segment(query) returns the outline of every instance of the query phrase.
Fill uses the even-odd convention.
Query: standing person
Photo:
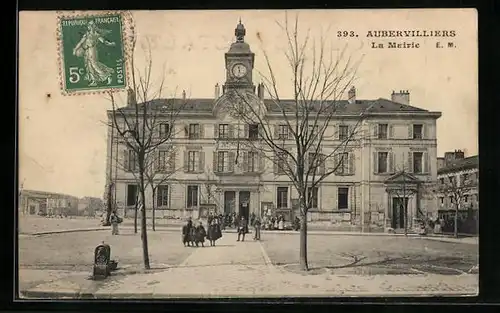
[[[244,217],[245,216],[242,216],[240,222],[239,220],[238,231],[238,237],[237,241],[240,241],[240,236],[242,235],[242,239],[241,241],[244,241],[245,237],[245,235],[247,227],[247,222]]]
[[[253,239],[256,240],[260,240],[260,234],[261,226],[261,222],[259,217],[255,217],[255,219],[253,225],[255,234]]]
[[[211,211],[208,216],[207,221],[207,222],[209,226],[212,222],[214,218],[213,214]]]
[[[280,230],[284,230],[284,217],[282,216],[280,216],[278,224],[278,229]]]
[[[256,218],[256,216],[254,212],[252,212],[250,218],[250,226],[254,226],[253,225]]]
[[[198,246],[200,242],[203,248],[204,246],[204,244],[205,238],[207,234],[205,229],[203,226],[202,222],[200,221],[198,226],[195,229],[195,243],[198,248]]]
[[[119,232],[118,227],[119,221],[118,217],[115,212],[112,212],[110,217],[110,221],[112,226],[112,235],[119,235]]]

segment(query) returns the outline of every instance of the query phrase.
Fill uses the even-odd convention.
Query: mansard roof
[[[468,158],[458,159],[453,161],[446,166],[438,170],[438,175],[461,171],[462,170],[472,169],[480,167],[479,166],[479,159],[477,154],[476,156],[466,157]]]
[[[384,98],[380,98],[375,100],[357,100],[353,103],[350,103],[346,100],[341,100],[335,101],[331,108],[340,114],[355,114],[368,111],[374,113],[390,113],[407,112],[424,113],[429,111],[418,107],[402,104]],[[152,105],[156,110],[175,108],[182,108],[182,112],[201,113],[207,113],[212,111],[216,102],[215,98],[191,98],[187,99],[179,98],[170,98],[168,99],[156,99],[149,102],[149,105]],[[287,108],[291,111],[294,111],[295,101],[291,99],[280,100],[280,105],[277,105],[276,101],[269,99],[264,99],[264,103],[270,112],[277,113],[281,112],[281,107]],[[321,105],[319,101],[312,101],[313,108]]]

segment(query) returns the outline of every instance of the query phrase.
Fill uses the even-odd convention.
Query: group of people
[[[217,240],[222,237],[222,233],[218,217],[211,217],[208,222],[208,231],[207,231],[200,220],[199,225],[195,226],[193,224],[192,218],[189,218],[187,224],[183,226],[182,231],[182,241],[185,246],[199,247],[200,243],[204,248],[205,238],[210,242],[210,246],[215,246]]]

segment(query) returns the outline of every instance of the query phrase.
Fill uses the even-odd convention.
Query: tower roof
[[[250,48],[249,44],[244,41],[244,38],[246,34],[246,30],[244,26],[241,21],[241,17],[235,29],[235,33],[236,41],[232,43],[228,52],[228,53],[235,54],[251,54],[252,52]]]

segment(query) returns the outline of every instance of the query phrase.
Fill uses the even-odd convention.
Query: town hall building
[[[186,98],[184,92],[181,98],[168,100],[187,103],[171,125],[167,122],[158,130],[160,136],[171,131],[173,135],[168,142],[176,148],[165,159],[169,178],[156,189],[155,204],[157,217],[198,217],[202,206],[210,205],[219,212],[263,215],[278,210],[297,214],[298,195],[289,178],[261,151],[237,151],[238,140],[259,140],[259,124],[248,125],[228,114],[226,108],[232,100],[228,95],[231,90],[243,91],[255,102],[265,108],[268,120],[274,123],[276,135],[286,141],[290,139],[280,113],[264,95],[264,84],[254,85],[253,74],[255,56],[245,38],[245,29],[240,20],[235,31],[236,39],[225,54],[226,80],[223,85],[215,84],[214,98]],[[332,136],[324,137],[321,145],[325,150],[332,149],[346,137],[350,128],[357,124],[364,135],[354,141],[340,170],[327,177],[309,193],[313,199],[308,215],[308,220],[322,220],[349,227],[361,226],[402,228],[405,224],[402,203],[407,203],[409,228],[416,217],[435,214],[437,201],[431,190],[437,180],[437,155],[436,120],[441,116],[441,112],[432,112],[410,105],[409,91],[392,92],[389,99],[382,98],[370,100],[356,99],[356,90],[352,86],[346,100],[341,101],[337,119],[333,118],[328,126]],[[107,184],[113,183],[115,200],[120,214],[131,215],[137,199],[136,160],[111,127],[108,130],[107,161]],[[158,99],[148,104],[161,110],[165,99]],[[151,190],[148,190],[146,209],[152,209]],[[134,115],[134,106],[129,105],[121,110]],[[107,111],[110,124],[113,119],[113,111]],[[284,103],[295,100],[279,100]]]

